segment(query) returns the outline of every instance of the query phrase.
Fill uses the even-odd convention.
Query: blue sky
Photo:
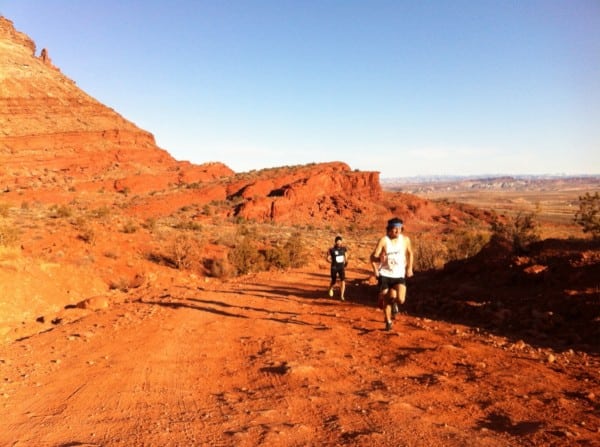
[[[199,163],[219,160],[238,172],[271,167],[344,160],[353,170],[380,171],[383,178],[423,175],[541,174],[600,174],[600,0],[473,0],[469,1],[243,0],[129,0],[0,0],[0,12],[37,43],[38,51],[46,47],[53,62],[82,89],[156,137],[157,144],[178,159]]]

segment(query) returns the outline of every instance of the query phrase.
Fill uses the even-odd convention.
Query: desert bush
[[[278,269],[296,268],[304,266],[308,259],[308,252],[304,242],[301,237],[300,233],[294,233],[282,244],[277,242],[268,244],[259,240],[255,228],[241,227],[238,232],[237,243],[231,249],[228,254],[228,260],[237,275],[244,275],[253,272],[265,271],[273,268]],[[246,234],[240,237],[240,233]]]
[[[471,230],[465,230],[449,237],[447,241],[447,261],[455,260],[466,259],[475,255],[489,242],[490,235],[487,233]]]
[[[84,242],[89,244],[94,245],[96,241],[96,234],[93,228],[92,228],[88,226],[82,226],[81,225],[79,235],[78,233],[77,238]]]
[[[201,231],[202,230],[202,226],[198,223],[190,220],[181,220],[179,221],[173,225],[173,228],[181,230],[197,231]]]
[[[535,219],[535,213],[529,213],[527,214],[519,213],[514,218],[510,218],[505,222],[501,222],[497,219],[493,221],[491,225],[493,236],[508,240],[512,243],[515,252],[519,252],[526,251],[528,245],[540,239],[539,226]]]
[[[281,247],[270,247],[264,250],[263,254],[266,266],[270,266],[274,268],[280,269],[284,269],[290,266],[290,261],[286,251]]]
[[[176,236],[171,245],[169,256],[174,266],[178,269],[190,269],[195,263],[199,263],[200,259],[200,242],[197,238],[185,233]]]
[[[136,224],[133,222],[127,222],[123,227],[122,231],[127,234],[131,234],[136,232],[138,228]]]
[[[97,218],[103,218],[108,216],[111,214],[111,210],[108,206],[104,206],[91,210],[89,213],[90,217]]]
[[[104,254],[104,256],[111,259],[115,259],[115,260],[119,258],[119,256],[116,252],[112,251],[105,251]]]
[[[20,233],[18,229],[14,227],[2,225],[0,228],[0,246],[12,246],[17,244],[19,240]]]
[[[54,218],[64,218],[71,217],[73,213],[72,209],[69,206],[65,205],[54,205],[50,208],[49,213],[49,217]]]
[[[6,203],[0,203],[0,217],[8,217],[9,215],[10,205]]]
[[[232,268],[227,259],[206,259],[204,262],[204,266],[209,276],[217,278],[224,278],[228,277],[232,275]]]
[[[588,191],[584,196],[579,196],[579,209],[575,215],[574,220],[579,226],[581,226],[584,233],[590,233],[594,239],[600,238],[600,196],[598,192],[595,192],[592,196]]]
[[[283,248],[285,252],[289,261],[289,267],[293,268],[297,268],[306,265],[308,258],[308,253],[306,249],[304,241],[300,233],[293,233],[290,237],[285,243]]]
[[[151,232],[155,230],[157,226],[157,219],[153,217],[148,217],[141,226]]]
[[[264,258],[252,238],[246,236],[238,239],[240,241],[228,252],[228,259],[238,275],[244,275],[253,272],[265,270]]]
[[[253,239],[257,239],[258,237],[258,231],[257,227],[248,225],[246,224],[241,224],[240,226],[239,224],[237,231],[238,237],[241,236],[248,237]]]
[[[413,266],[415,271],[424,271],[442,268],[448,259],[448,250],[446,245],[439,238],[424,236],[417,236],[412,243],[413,246],[414,262]]]

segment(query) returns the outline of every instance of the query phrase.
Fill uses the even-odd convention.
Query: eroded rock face
[[[235,211],[235,215],[248,219],[279,222],[307,221],[307,217],[321,220],[331,218],[347,218],[368,208],[370,204],[381,200],[382,192],[379,180],[379,173],[351,171],[347,164],[340,162],[333,162],[274,170],[262,170],[254,180],[230,184],[229,198],[239,197],[243,200]]]
[[[234,173],[230,169],[220,165],[193,166],[177,162],[165,151],[157,147],[152,134],[138,127],[84,92],[52,65],[48,50],[43,49],[38,58],[35,43],[24,34],[15,30],[12,21],[0,16],[0,185],[3,189],[20,188],[71,188],[81,183],[113,181],[116,188],[128,184],[136,191],[149,191],[168,184],[184,181],[196,181]]]
[[[224,203],[224,215],[252,220],[288,223],[326,222],[342,219],[352,221],[357,214],[364,214],[383,198],[378,172],[354,172],[344,162],[336,162],[277,168],[236,174],[224,164],[216,162],[199,165],[177,160],[156,145],[153,135],[137,126],[84,92],[52,64],[49,51],[45,49],[36,57],[36,44],[26,35],[16,30],[10,20],[0,17],[0,190],[5,192],[31,190],[40,201],[43,193],[84,191],[89,192],[135,194],[139,197],[133,209],[144,215],[171,214],[189,202],[201,205],[213,202]]]

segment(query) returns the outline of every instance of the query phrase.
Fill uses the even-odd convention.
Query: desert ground
[[[375,305],[376,288],[366,259],[381,231],[344,231],[350,257],[346,302],[327,295],[328,267],[323,254],[340,228],[302,229],[310,256],[304,267],[216,277],[193,268],[177,268],[142,257],[143,248],[172,240],[158,229],[117,213],[99,213],[82,223],[79,211],[34,206],[8,207],[3,219],[21,227],[21,246],[2,249],[0,269],[4,310],[0,354],[0,445],[15,446],[273,446],[348,445],[365,446],[600,446],[600,368],[598,268],[600,246],[583,238],[541,241],[526,254],[514,255],[505,246],[489,246],[476,256],[452,262],[442,269],[417,272],[410,281],[407,301],[390,332],[384,331],[382,312]],[[232,241],[239,237],[239,225],[224,222],[186,230]],[[294,234],[297,228],[257,225],[259,234]],[[202,250],[217,253],[218,245],[206,243]]]

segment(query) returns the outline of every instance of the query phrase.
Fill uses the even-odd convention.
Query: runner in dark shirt
[[[330,272],[331,274],[331,280],[328,293],[331,298],[334,294],[334,287],[339,276],[340,281],[340,297],[343,302],[345,299],[345,268],[348,262],[347,248],[341,244],[343,244],[341,236],[336,236],[334,246],[328,249],[326,257],[331,266]]]

